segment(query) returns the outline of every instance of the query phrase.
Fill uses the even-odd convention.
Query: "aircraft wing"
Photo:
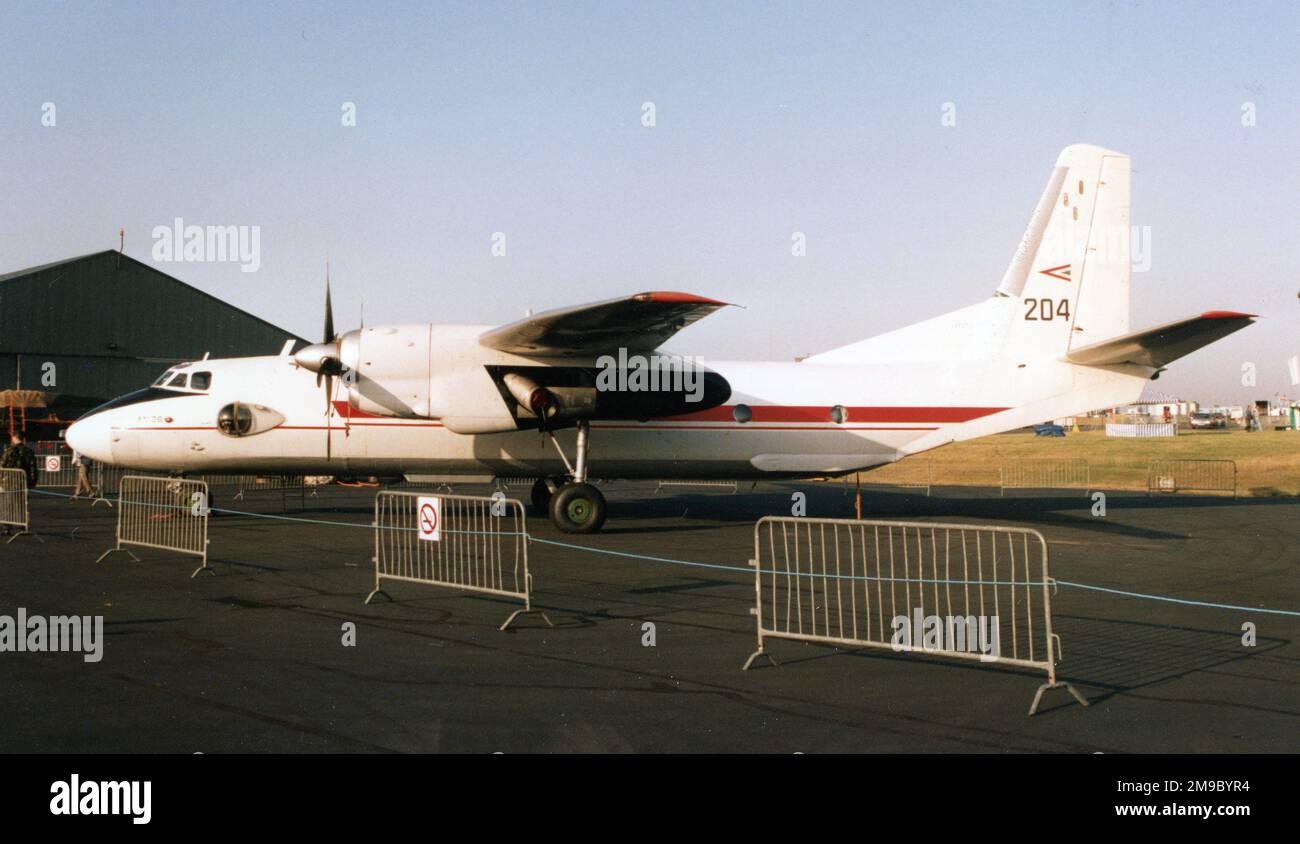
[[[567,357],[598,355],[624,348],[634,351],[652,351],[682,329],[728,303],[680,292],[659,291],[641,293],[626,297],[547,311],[485,332],[478,338],[481,345],[518,355]]]
[[[1255,315],[1225,311],[1213,311],[1131,334],[1070,350],[1063,360],[1078,364],[1096,366],[1134,364],[1158,369],[1198,349],[1245,327],[1254,321]]]

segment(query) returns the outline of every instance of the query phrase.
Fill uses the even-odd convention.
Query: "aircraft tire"
[[[592,485],[585,483],[570,483],[561,487],[552,497],[550,503],[550,514],[552,521],[558,529],[565,533],[588,534],[597,532],[603,526],[607,512],[606,500],[601,492]]]

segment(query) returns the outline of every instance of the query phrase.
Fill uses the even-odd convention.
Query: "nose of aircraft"
[[[66,430],[65,440],[73,449],[95,461],[106,463],[112,463],[111,432],[106,420],[95,416],[76,422]]]

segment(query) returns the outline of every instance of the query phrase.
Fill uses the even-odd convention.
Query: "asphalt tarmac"
[[[1039,716],[1025,715],[1043,674],[996,666],[790,642],[770,643],[780,665],[740,671],[754,646],[753,579],[743,571],[689,567],[644,556],[743,568],[753,551],[753,521],[765,514],[789,514],[793,490],[806,491],[808,516],[849,517],[853,498],[838,484],[768,484],[730,494],[656,494],[654,484],[607,484],[611,515],[603,534],[578,538],[558,533],[545,519],[528,520],[534,537],[584,546],[585,551],[534,542],[530,550],[535,603],[556,626],[533,614],[498,632],[514,603],[425,585],[391,584],[392,601],[362,605],[373,578],[373,491],[329,487],[304,501],[256,491],[240,501],[214,490],[214,506],[307,521],[221,513],[210,519],[212,575],[189,579],[194,558],[144,548],[94,563],[113,544],[115,509],[33,493],[32,522],[43,543],[26,536],[0,548],[0,614],[104,616],[103,660],[91,664],[75,653],[0,652],[1,752],[414,752],[418,753],[631,752],[1298,752],[1300,744],[1300,618],[1130,597],[1061,586],[1052,611],[1065,656],[1057,671],[1093,704],[1081,708],[1064,691],[1050,692]],[[999,496],[997,491],[935,490],[934,497],[881,490],[864,491],[864,516],[1034,526],[1049,539],[1052,575],[1061,580],[1198,602],[1300,611],[1300,503],[1293,499],[1109,496],[1103,518],[1083,493]],[[1246,623],[1255,625],[1254,645],[1242,643]],[[347,623],[355,624],[355,646],[344,645]],[[654,624],[654,646],[645,646],[645,622]]]

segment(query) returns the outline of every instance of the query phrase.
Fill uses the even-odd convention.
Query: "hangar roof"
[[[0,353],[40,354],[170,360],[201,357],[206,351],[216,358],[277,353],[287,339],[305,340],[127,255],[111,250],[85,255],[0,275]]]

